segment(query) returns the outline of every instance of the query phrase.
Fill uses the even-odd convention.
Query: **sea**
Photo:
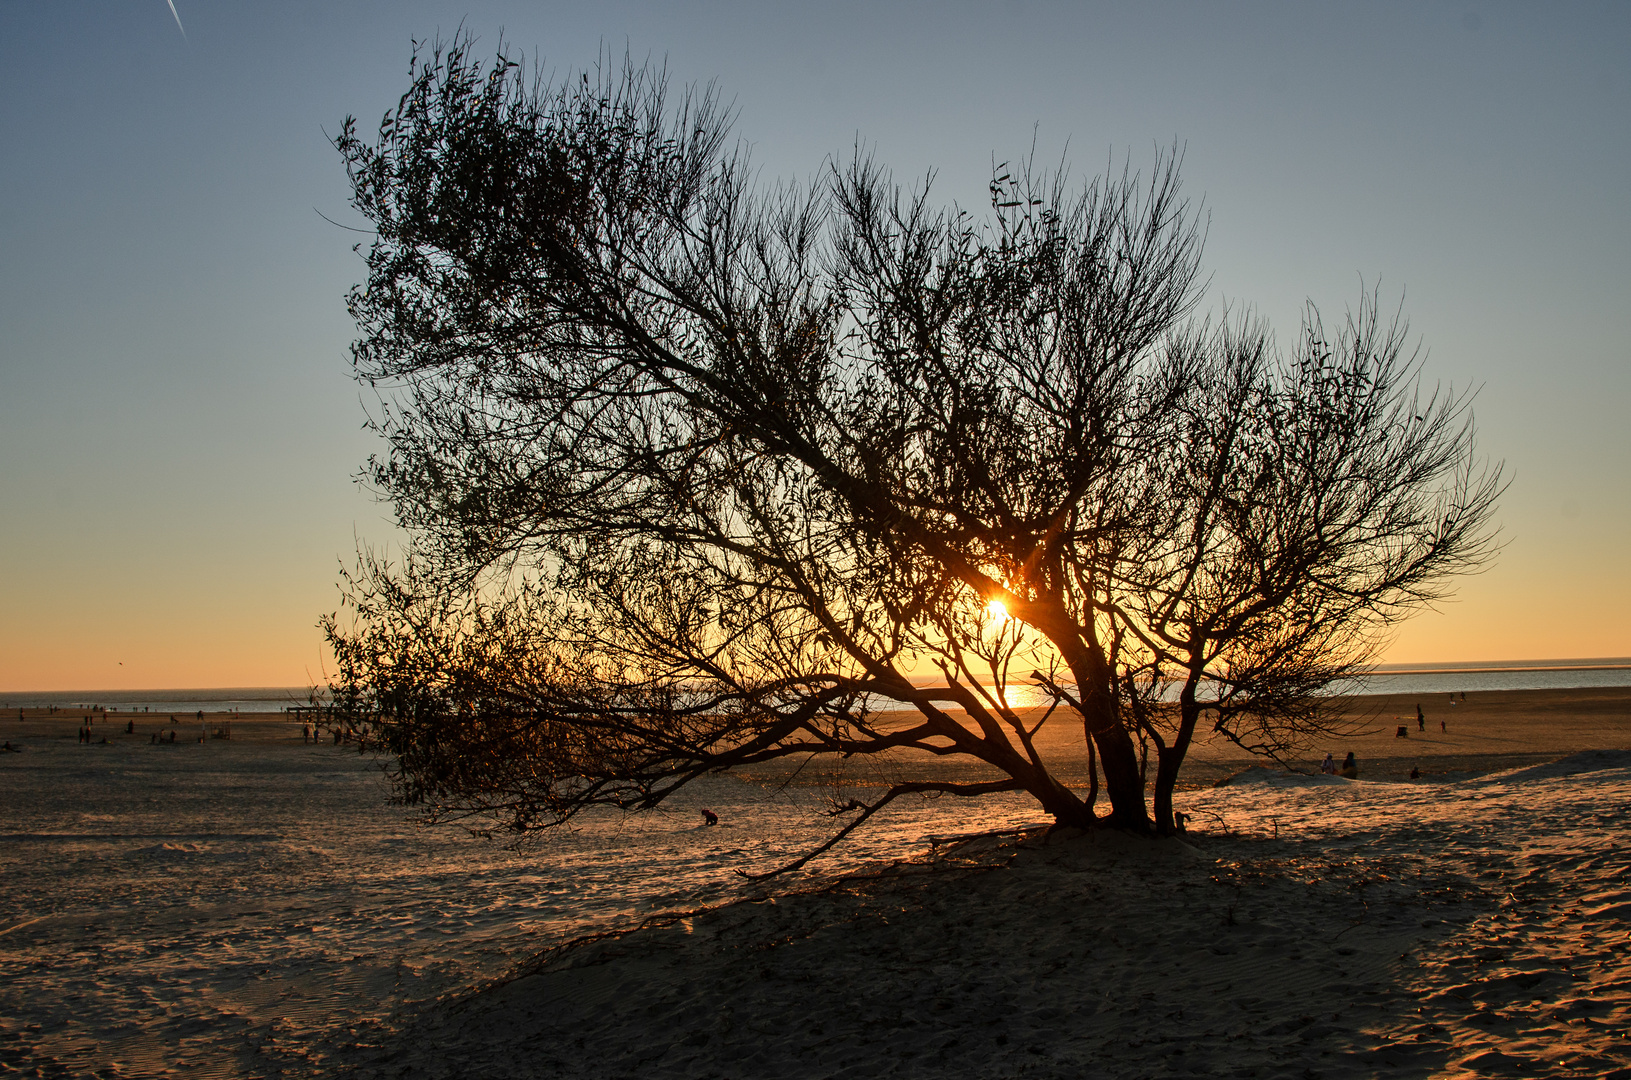
[[[1395,664],[1379,666],[1373,673],[1354,681],[1353,687],[1333,686],[1330,692],[1340,694],[1444,694],[1464,692],[1618,687],[1631,685],[1631,657],[1484,662]]]
[[[1631,657],[1612,657],[1381,665],[1362,678],[1329,687],[1331,695],[1380,694],[1468,694],[1489,691],[1631,686]],[[280,713],[294,707],[326,703],[325,689],[309,687],[248,687],[191,689],[0,692],[0,709],[56,707],[60,709],[91,708],[143,713]],[[1015,698],[1016,706],[1034,703]]]

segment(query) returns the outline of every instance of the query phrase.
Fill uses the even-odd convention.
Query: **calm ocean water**
[[[1352,685],[1332,686],[1331,691],[1338,694],[1428,694],[1531,689],[1560,689],[1631,686],[1631,657],[1393,665],[1387,665]],[[237,688],[23,692],[0,692],[0,709],[56,707],[68,709],[96,706],[122,711],[178,713],[204,712],[277,713],[291,706],[310,704],[314,690],[310,686]],[[1017,695],[1014,704],[1031,704]]]
[[[1422,694],[1535,689],[1565,689],[1631,686],[1631,657],[1487,663],[1387,665],[1358,682],[1354,688],[1332,686],[1332,692],[1368,694]]]

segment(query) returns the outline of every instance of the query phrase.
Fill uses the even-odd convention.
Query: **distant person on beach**
[[[21,752],[19,748],[13,747],[9,740],[4,743],[3,750],[6,752],[16,753]]]
[[[127,734],[134,734],[134,723],[133,718],[127,721]]]
[[[1422,709],[1418,702],[1416,706],[1416,716],[1418,724],[1418,730],[1424,732],[1425,730],[1425,717]]]
[[[1357,779],[1358,773],[1356,758],[1353,752],[1349,750],[1341,767],[1339,775],[1345,778],[1352,779]]]
[[[1328,752],[1320,766],[1320,772],[1324,775],[1336,775],[1337,771],[1333,753]]]
[[[1410,780],[1419,779],[1421,775],[1419,768],[1413,766],[1413,767],[1409,775]]]
[[[1441,719],[1441,733],[1447,733],[1447,722]]]
[[[719,822],[719,818],[717,814],[710,809],[703,808],[701,812],[706,826],[716,826]]]

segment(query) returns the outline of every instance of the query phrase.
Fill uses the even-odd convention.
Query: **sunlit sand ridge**
[[[302,743],[286,724],[236,724],[235,739],[153,746],[145,726],[125,737],[120,721],[92,726],[109,745],[75,743],[79,717],[3,722],[18,754],[1,755],[0,1063],[45,1075],[713,1076],[1608,1075],[1631,1065],[1630,893],[1621,841],[1631,809],[1630,719],[1631,690],[1476,695],[1439,731],[1393,734],[1405,702],[1365,701],[1382,731],[1358,742],[1361,782],[1250,773],[1232,785],[1182,793],[1197,828],[1184,842],[1009,835],[932,847],[927,838],[1037,823],[1025,800],[904,804],[805,875],[754,887],[729,871],[770,867],[820,835],[820,785],[781,790],[732,780],[713,782],[671,813],[629,823],[600,819],[533,854],[516,855],[457,832],[406,828],[373,770],[353,753]],[[1442,777],[1571,752],[1568,761],[1457,780]],[[1227,752],[1211,747],[1197,757],[1197,777],[1232,771]],[[655,915],[648,928],[558,947],[585,932],[629,926]],[[721,827],[699,825],[702,805],[721,813]],[[1423,702],[1434,728],[1445,703]]]

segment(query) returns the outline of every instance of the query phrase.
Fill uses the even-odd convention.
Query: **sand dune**
[[[1116,836],[1041,836],[962,844],[926,859],[792,895],[762,898],[553,951],[516,979],[430,1010],[355,1063],[360,1075],[553,1077],[1136,1076],[1631,1076],[1631,858],[1622,847],[1631,807],[1631,752],[1596,753],[1470,782],[1416,786],[1266,775],[1194,798],[1192,808],[1229,828],[1157,843]]]

